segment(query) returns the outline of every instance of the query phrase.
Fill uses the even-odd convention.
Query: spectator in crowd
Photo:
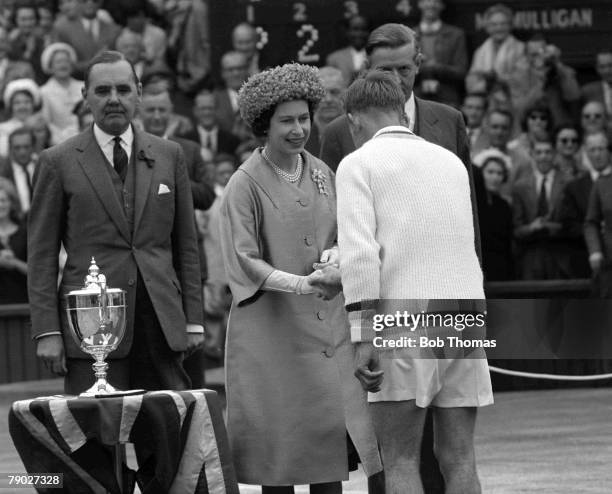
[[[589,101],[582,107],[580,123],[583,136],[602,131],[606,132],[608,131],[604,104],[598,101]]]
[[[546,139],[532,143],[532,154],[535,165],[534,173],[516,182],[512,189],[514,222],[514,233],[519,249],[519,266],[520,278],[524,280],[541,280],[567,278],[567,254],[564,250],[563,240],[559,238],[561,231],[561,224],[559,220],[559,203],[564,184],[562,177],[554,168],[554,150],[552,141]]]
[[[35,161],[37,161],[40,154],[43,150],[51,147],[51,131],[44,116],[39,112],[27,118],[24,125],[31,130],[34,136],[34,149]]]
[[[47,121],[51,132],[53,144],[57,144],[78,133],[78,120],[72,112],[73,108],[82,98],[81,92],[83,87],[82,81],[78,81],[72,77],[73,70],[76,63],[76,53],[72,47],[65,43],[58,42],[50,45],[44,50],[41,59],[41,64],[45,73],[51,76],[47,82],[40,89],[42,104],[42,114]]]
[[[515,69],[508,80],[512,95],[513,105],[518,116],[522,117],[529,107],[537,101],[543,101],[548,108],[552,118],[552,125],[570,122],[578,115],[580,107],[580,88],[576,79],[574,70],[561,62],[561,52],[556,46],[548,45],[544,37],[540,34],[536,34],[527,42],[524,57],[519,60]]]
[[[509,142],[507,148],[512,151],[517,150],[526,155],[530,155],[532,143],[536,141],[545,139],[549,137],[553,127],[552,122],[552,114],[546,102],[542,100],[537,100],[529,105],[523,113],[520,124],[521,128],[521,134],[517,137]]]
[[[216,98],[219,93],[204,89],[198,93],[195,99],[193,109],[193,114],[195,118],[195,128],[192,132],[181,135],[186,139],[199,143],[201,147],[210,150],[213,156],[218,153],[234,154],[240,143],[240,139],[230,132],[220,127],[217,121],[217,107]]]
[[[498,80],[507,81],[513,73],[519,60],[524,54],[524,43],[516,39],[512,34],[513,11],[504,4],[495,4],[487,9],[484,15],[486,26],[486,30],[489,36],[474,52],[470,72],[479,71],[494,75]]]
[[[248,64],[246,56],[242,53],[233,51],[224,54],[221,59],[221,75],[224,85],[214,91],[215,98],[217,122],[220,127],[226,131],[234,134],[242,140],[250,138],[252,134],[240,116],[237,99],[237,92],[248,77]]]
[[[593,101],[601,102],[604,106],[608,119],[612,118],[612,50],[606,49],[596,54],[596,61],[595,68],[600,79],[586,84],[581,89],[582,103]]]
[[[167,91],[159,93],[144,93],[140,107],[139,114],[145,131],[162,138],[177,142],[182,147],[188,174],[191,182],[191,190],[195,209],[207,210],[215,199],[212,189],[204,182],[204,165],[199,146],[193,142],[173,135],[171,130],[173,110],[171,100]]]
[[[256,150],[232,177],[226,187],[221,204],[221,243],[225,267],[233,298],[229,321],[226,354],[226,387],[228,399],[228,431],[238,482],[262,485],[262,493],[292,493],[294,484],[318,484],[311,490],[322,494],[341,493],[341,480],[347,479],[350,462],[347,434],[358,452],[366,474],[381,471],[375,436],[369,420],[365,393],[353,375],[354,352],[346,336],[348,323],[341,296],[325,300],[317,299],[311,280],[329,278],[333,272],[338,276],[336,239],[335,188],[331,172],[325,164],[304,150],[314,108],[324,93],[315,68],[297,64],[288,64],[252,76],[239,93],[241,112],[255,134],[266,139],[265,147]],[[322,263],[327,271],[313,271],[314,263]],[[289,214],[278,214],[279,208]]]
[[[494,82],[496,82],[495,76],[489,73],[481,71],[472,71],[467,74],[465,78],[465,92],[468,94],[484,94],[488,95]]]
[[[126,58],[133,66],[139,79],[141,78],[145,69],[146,65],[142,35],[129,30],[123,30],[116,39],[115,44],[115,49],[123,54]]]
[[[338,68],[342,73],[345,81],[348,83],[353,80],[356,74],[363,68],[366,61],[366,53],[365,49],[370,29],[370,22],[366,17],[359,15],[354,15],[346,21],[345,31],[348,42],[348,46],[337,50],[328,55],[326,59],[326,66]]]
[[[18,79],[12,81],[7,85],[3,96],[4,104],[8,111],[10,118],[6,121],[0,123],[0,157],[6,157],[8,154],[8,137],[12,131],[24,125],[27,118],[34,114],[35,110],[39,108],[40,104],[40,90],[36,83],[30,79]]]
[[[464,98],[461,110],[466,122],[466,131],[470,144],[470,148],[472,151],[476,149],[482,149],[489,146],[481,141],[487,139],[483,131],[483,122],[487,109],[487,98],[485,94],[481,93],[468,93]]]
[[[591,176],[593,183],[589,199],[584,226],[584,235],[589,255],[588,260],[593,273],[596,277],[598,295],[604,298],[612,298],[612,173],[610,159],[610,142],[606,134],[599,133],[585,137],[585,147],[590,154],[591,162],[593,166]]]
[[[34,157],[34,136],[32,131],[26,127],[20,127],[13,131],[9,137],[9,158],[0,161],[0,176],[4,177],[11,181],[15,188],[18,201],[18,211],[20,215],[26,214],[30,208],[32,197],[33,183],[36,167],[36,163]]]
[[[248,67],[247,71],[249,76],[256,74],[260,71],[260,54],[257,48],[258,36],[256,29],[251,24],[244,22],[235,26],[232,32],[232,41],[233,49],[236,51],[244,54],[246,58]]]
[[[122,7],[126,22],[126,26],[123,31],[139,35],[141,38],[144,52],[143,57],[148,66],[154,63],[165,63],[166,58],[167,40],[167,36],[164,30],[151,22],[150,17],[152,8],[147,0],[131,0],[131,2],[126,2]]]
[[[20,217],[18,213],[19,208],[17,195],[14,186],[7,178],[0,176],[0,304],[28,303],[27,288],[27,266],[26,262],[27,244],[26,224]]]
[[[444,23],[440,18],[440,14],[444,7],[443,0],[419,0],[418,7],[421,12],[421,19],[416,31],[419,36],[423,58],[415,88],[416,94],[421,97],[449,104],[456,107],[460,105],[464,81],[468,66],[468,58],[465,35],[463,29]]]
[[[177,76],[177,87],[185,94],[193,94],[210,73],[211,65],[210,55],[211,51],[208,26],[208,3],[204,0],[192,0],[188,2],[175,2],[172,11],[167,12],[171,25],[168,37],[168,50],[172,68],[174,68]]]
[[[14,30],[9,34],[10,46],[10,51],[9,55],[11,59],[27,62],[31,65],[34,71],[34,79],[38,84],[42,84],[47,78],[41,67],[41,55],[44,48],[44,41],[37,31],[38,15],[35,3],[30,3],[16,4],[14,9],[13,20]]]
[[[44,0],[36,0],[38,18],[37,33],[43,41],[43,45],[45,48],[55,41],[56,36],[53,28],[55,19],[54,10],[50,1]]]
[[[499,109],[489,109],[484,119],[483,130],[486,137],[481,140],[482,148],[476,148],[473,150],[474,162],[477,166],[481,161],[481,153],[491,148],[495,148],[503,153],[509,158],[508,165],[508,179],[503,185],[501,193],[506,199],[511,200],[511,187],[513,183],[521,177],[531,175],[532,169],[532,161],[531,156],[519,148],[513,149],[508,148],[513,122],[513,115],[505,110]]]
[[[314,155],[319,155],[321,144],[321,137],[327,125],[336,118],[342,115],[344,111],[343,97],[347,87],[347,84],[340,69],[333,67],[323,67],[319,70],[319,74],[324,90],[325,88],[325,95],[314,113],[310,136],[305,148]]]
[[[514,261],[512,249],[513,231],[513,224],[512,211],[510,205],[500,194],[502,184],[508,180],[508,157],[497,149],[490,149],[483,154],[480,166],[484,182],[486,200],[479,203],[478,213],[481,236],[483,269],[486,281],[495,281],[510,280],[514,278]]]
[[[34,79],[34,70],[29,62],[18,60],[12,60],[9,58],[10,44],[6,30],[0,26],[0,94],[4,94],[5,86],[11,81],[17,79]],[[3,112],[6,113],[9,109],[5,107]]]
[[[593,185],[601,175],[609,173],[611,162],[610,163],[609,138],[605,133],[600,132],[585,136],[584,149],[589,158],[589,162],[592,168],[578,177],[568,182],[564,190],[561,203],[559,217],[563,227],[563,231],[570,254],[571,272],[571,277],[578,278],[585,278],[591,275],[584,235],[584,226],[590,197]]]
[[[578,127],[573,124],[569,123],[558,126],[555,130],[553,135],[555,144],[555,167],[562,175],[566,181],[568,181],[578,177],[578,175],[585,171],[584,165],[579,161],[580,133]]]
[[[73,111],[78,120],[79,131],[82,132],[91,126],[94,122],[93,115],[90,108],[86,104],[85,100],[81,100],[74,108]]]
[[[209,358],[217,361],[221,360],[224,352],[226,328],[231,302],[231,294],[223,263],[221,244],[219,235],[220,227],[220,203],[226,185],[236,169],[235,159],[233,155],[222,153],[214,156],[215,172],[216,176],[214,189],[216,198],[209,210],[204,213],[206,217],[206,229],[204,233],[204,245],[206,252],[208,278],[204,287],[204,300],[206,333],[204,353]]]
[[[56,19],[54,27],[58,40],[66,43],[73,47],[77,55],[76,71],[79,76],[83,76],[85,67],[91,58],[100,51],[114,47],[120,28],[110,19],[101,18],[98,14],[102,4],[102,0],[77,0],[77,6],[73,5],[74,0],[62,0],[64,14]]]

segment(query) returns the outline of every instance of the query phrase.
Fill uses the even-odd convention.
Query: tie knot
[[[120,145],[121,143],[121,138],[120,136],[116,136],[112,139],[115,141],[115,145]]]

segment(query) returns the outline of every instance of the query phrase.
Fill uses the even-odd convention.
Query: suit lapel
[[[414,133],[428,141],[433,142],[440,142],[438,129],[436,125],[438,118],[434,111],[427,107],[427,103],[420,99],[415,97],[415,120]]]
[[[133,163],[135,167],[135,189],[134,218],[134,231],[135,233],[138,229],[148,197],[154,170],[153,166],[155,161],[151,149],[151,142],[144,133],[134,129]]]
[[[93,126],[85,133],[76,148],[79,152],[77,160],[90,181],[95,192],[103,206],[123,237],[130,242],[130,235],[128,223],[123,209],[116,194],[111,177],[106,168],[106,159],[102,151],[98,145],[93,134]]]

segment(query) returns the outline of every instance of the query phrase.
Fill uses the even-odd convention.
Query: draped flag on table
[[[219,402],[215,392],[208,390],[180,391],[156,391],[141,395],[106,398],[49,397],[15,402],[9,413],[9,430],[27,472],[63,472],[64,492],[101,494],[122,492],[113,474],[113,464],[109,446],[127,442],[135,443],[138,457],[139,469],[136,475],[143,494],[163,493],[174,494],[239,494]],[[40,492],[58,492],[50,489],[39,489]]]

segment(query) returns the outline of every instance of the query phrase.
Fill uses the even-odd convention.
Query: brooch
[[[313,169],[311,177],[313,181],[317,186],[319,193],[325,195],[329,195],[326,183],[327,178],[326,174],[319,169]]]

